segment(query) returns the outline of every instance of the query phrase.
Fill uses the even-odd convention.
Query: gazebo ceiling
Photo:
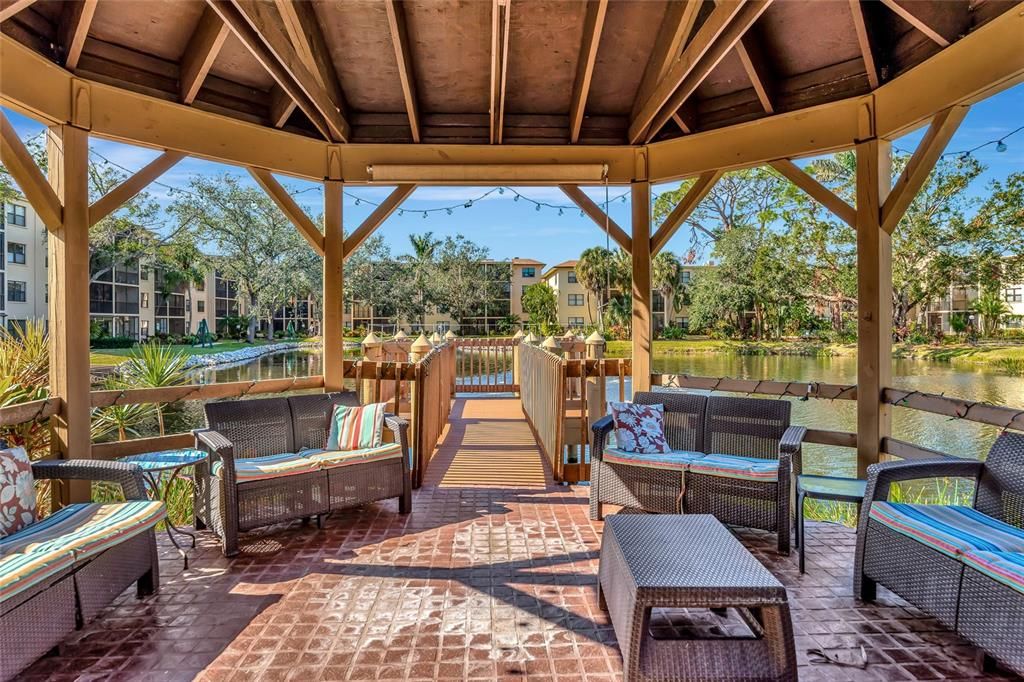
[[[83,0],[4,0],[0,6],[3,33],[84,78],[263,125],[339,142],[389,143],[630,144],[673,138],[861,95],[900,75],[1018,3],[1014,0],[719,0],[663,1],[579,0],[312,0]]]

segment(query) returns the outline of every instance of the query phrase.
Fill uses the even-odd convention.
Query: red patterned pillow
[[[13,534],[36,521],[36,496],[30,460],[23,446],[0,450],[0,538]]]
[[[665,454],[671,452],[671,448],[667,442],[664,432],[664,406],[660,404],[644,405],[629,403],[609,402],[614,423],[617,448],[625,451],[643,454]]]

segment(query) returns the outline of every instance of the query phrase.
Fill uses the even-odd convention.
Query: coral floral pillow
[[[13,534],[37,520],[36,510],[37,504],[30,459],[22,446],[0,450],[0,538]]]
[[[672,452],[664,434],[664,406],[660,404],[644,405],[629,403],[609,402],[614,424],[617,447],[625,451],[643,454],[664,454]]]

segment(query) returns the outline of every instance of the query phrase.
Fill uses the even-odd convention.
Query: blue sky
[[[515,201],[512,192],[494,192],[468,209],[460,207],[468,200],[480,197],[492,187],[421,187],[403,204],[404,215],[395,214],[378,230],[396,254],[408,251],[408,236],[430,230],[439,236],[462,234],[489,248],[494,258],[524,257],[537,259],[549,265],[575,258],[586,247],[605,244],[604,232],[579,212],[557,188],[533,187],[515,188],[525,198]],[[1024,85],[1019,85],[973,106],[948,147],[949,151],[963,151],[1001,137],[1024,124]],[[988,169],[969,191],[980,197],[991,179],[1003,179],[1012,173],[1024,171],[1024,130],[1007,141],[1008,151],[997,154],[994,144],[973,153]],[[163,204],[171,201],[164,186],[185,187],[193,174],[233,173],[248,183],[252,182],[244,169],[187,158],[167,173],[147,191]],[[357,186],[348,188],[344,209],[345,230],[353,230],[374,208],[369,202],[380,202],[392,188]],[[158,152],[93,138],[92,151],[134,172],[153,159]],[[279,178],[313,217],[321,211],[322,193],[316,183]],[[630,215],[628,188],[612,187],[609,193],[613,199],[627,193],[626,199],[611,202],[611,218],[627,227]],[[39,134],[43,128],[38,122],[4,109],[23,140]],[[924,133],[924,127],[894,142],[902,150],[913,150]],[[687,249],[686,237],[682,230],[667,246],[679,254]],[[588,195],[601,204],[604,200],[603,188],[587,188]],[[442,210],[423,218],[422,211],[455,205],[451,215]],[[526,198],[563,207],[561,216],[558,208],[542,207],[540,211]],[[673,184],[654,187],[655,193],[674,188]]]

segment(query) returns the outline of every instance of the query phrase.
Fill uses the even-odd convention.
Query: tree
[[[605,310],[612,296],[612,289],[617,286],[621,279],[620,264],[616,259],[614,252],[603,247],[590,247],[583,251],[577,261],[575,268],[578,283],[597,299],[598,324],[603,331],[603,319]]]
[[[461,327],[468,318],[480,314],[487,303],[502,296],[502,283],[487,267],[488,250],[460,235],[446,238],[439,246],[436,255],[437,274],[433,282],[437,308],[442,312],[450,315]]]
[[[522,302],[523,309],[529,316],[530,324],[540,330],[543,335],[547,336],[558,323],[558,303],[556,291],[546,282],[529,285],[523,293]]]
[[[434,294],[433,288],[436,269],[436,255],[441,242],[429,231],[419,235],[408,235],[414,253],[400,258],[402,274],[400,281],[402,295],[399,299],[398,307],[401,311],[400,318],[418,320],[421,330],[425,324],[425,317],[433,302]]]
[[[996,291],[984,291],[972,307],[974,312],[978,313],[981,318],[984,332],[986,336],[993,336],[998,327],[998,325],[1003,316],[1011,312],[1010,308],[1003,300]]]
[[[705,329],[726,335],[746,329],[745,311],[753,309],[755,299],[754,268],[757,255],[757,229],[743,226],[730,229],[717,240],[712,253],[719,266],[706,269],[696,274],[691,285],[691,303],[689,309],[690,326],[695,329]]]
[[[661,251],[652,259],[651,272],[652,288],[660,293],[667,303],[671,298],[675,312],[681,309],[683,286],[682,279],[683,267],[677,256],[670,251]]]
[[[230,278],[235,279],[251,310],[259,310],[269,288],[281,286],[281,282],[288,279],[281,274],[293,266],[299,251],[310,248],[295,228],[269,198],[259,188],[243,186],[233,175],[225,174],[218,177],[193,177],[188,192],[177,193],[170,210],[196,239],[211,242],[216,246],[220,269]],[[254,342],[258,321],[256,315],[251,315],[246,338],[250,343]]]
[[[344,283],[346,295],[351,301],[374,306],[376,313],[382,316],[389,316],[394,307],[390,304],[396,298],[393,287],[397,266],[385,241],[379,234],[363,242],[346,260],[344,267]]]

